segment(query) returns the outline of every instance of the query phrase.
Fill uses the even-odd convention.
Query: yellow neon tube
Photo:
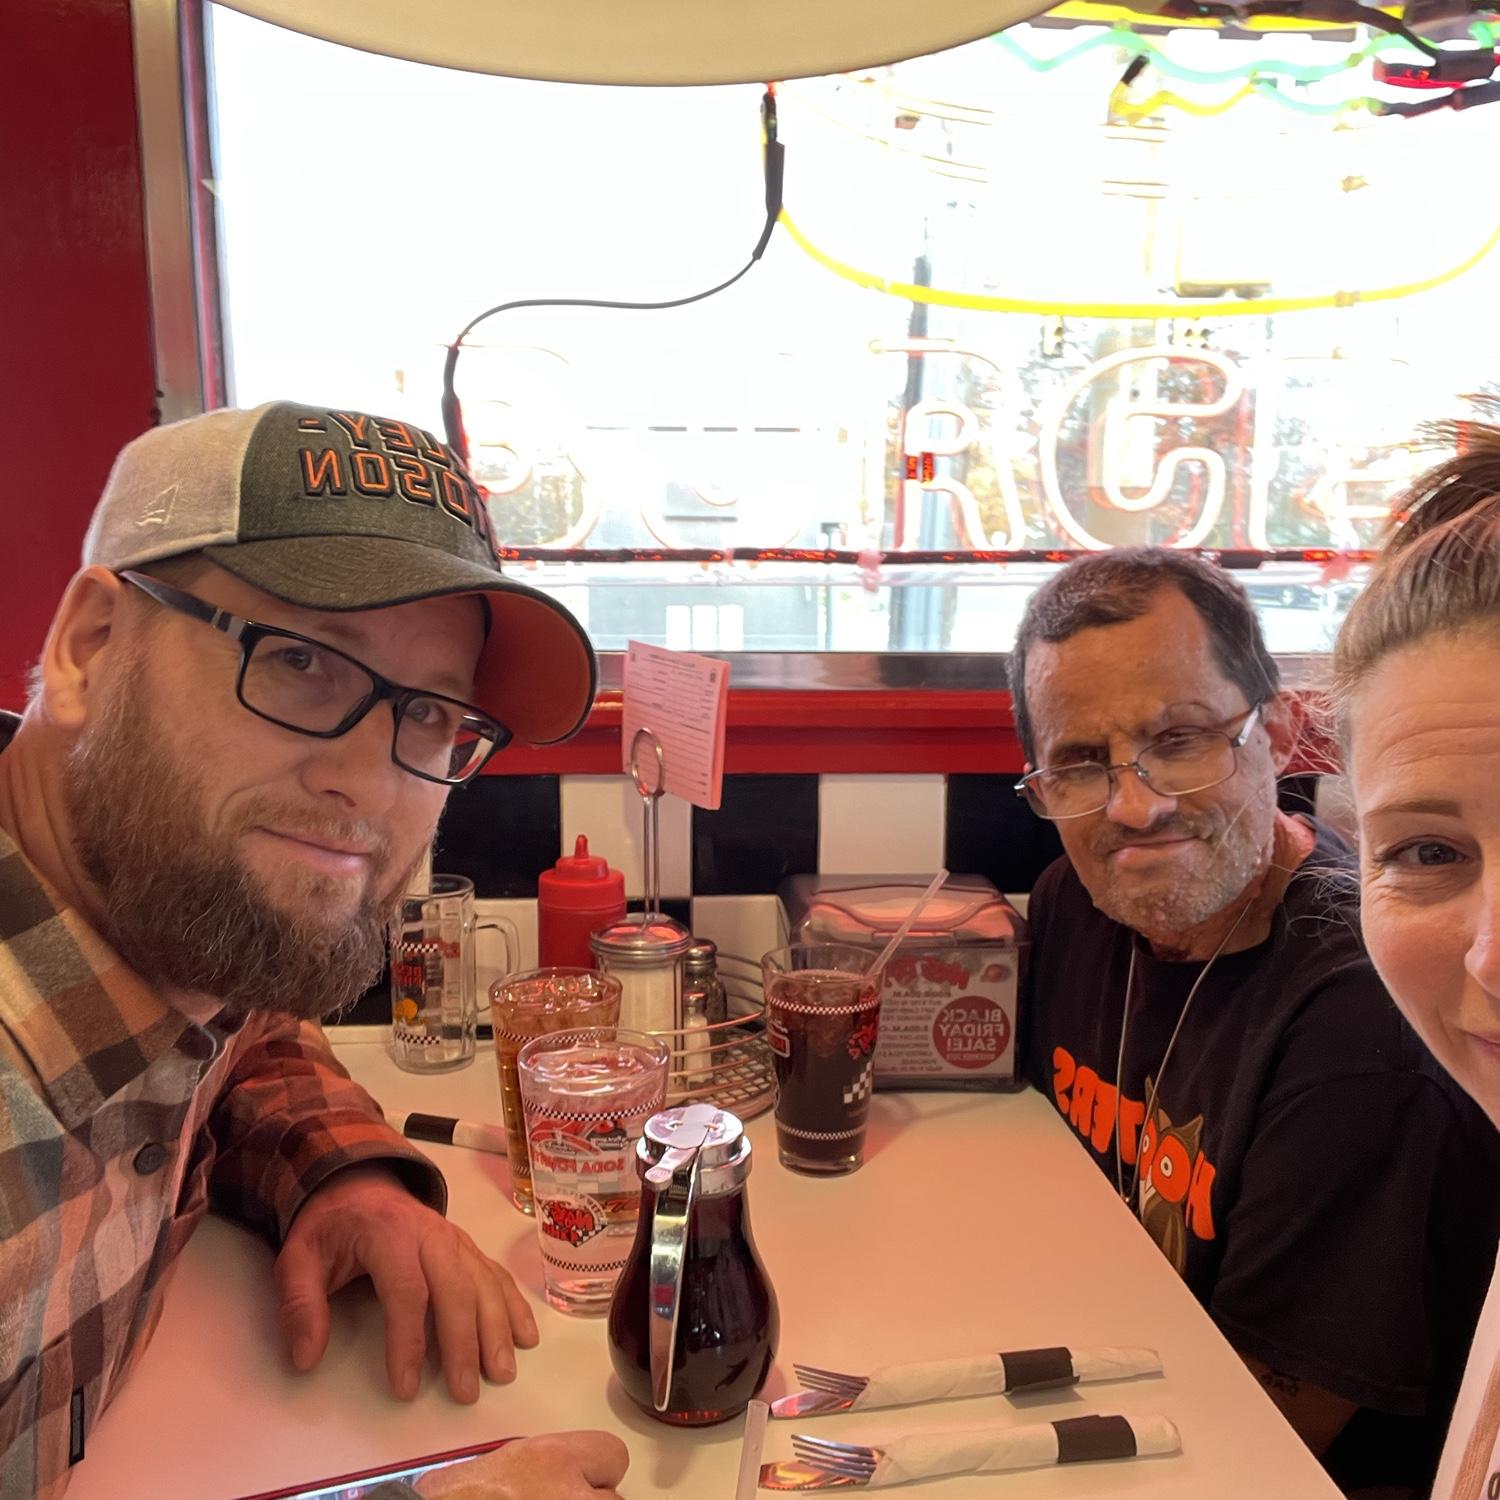
[[[1218,319],[1233,317],[1260,317],[1280,313],[1340,308],[1369,303],[1398,300],[1432,290],[1453,281],[1474,268],[1500,244],[1500,224],[1477,249],[1458,264],[1430,277],[1383,287],[1336,291],[1324,294],[1229,301],[1203,299],[1162,302],[1104,302],[1022,298],[963,292],[889,279],[842,262],[811,242],[784,207],[778,219],[788,235],[811,260],[852,284],[911,301],[980,311],[1110,319],[1182,318],[1203,315]]]

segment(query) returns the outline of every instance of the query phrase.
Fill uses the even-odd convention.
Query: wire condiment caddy
[[[688,930],[661,911],[659,809],[665,778],[664,752],[658,737],[644,725],[632,738],[627,769],[643,802],[642,850],[644,910],[592,935],[590,942],[599,965],[620,977],[625,990],[620,1022],[660,1039],[670,1052],[667,1104],[714,1103],[748,1120],[770,1108],[775,1096],[774,1074],[764,1024],[765,1007],[758,983],[735,971],[723,976],[727,1014],[721,1019],[690,1013],[684,1006],[683,957],[694,941]],[[720,955],[720,962],[755,972],[756,965],[736,955]],[[655,759],[655,777],[649,782],[642,766],[644,749]]]

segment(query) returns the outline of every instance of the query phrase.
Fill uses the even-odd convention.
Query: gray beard
[[[1198,817],[1173,820],[1179,830],[1199,837],[1212,852],[1210,867],[1201,876],[1172,885],[1142,890],[1132,889],[1129,882],[1109,880],[1089,892],[1095,906],[1110,918],[1160,944],[1170,947],[1172,938],[1191,931],[1232,906],[1264,870],[1272,845],[1272,827],[1257,831],[1248,817],[1236,816],[1223,829],[1211,829]]]
[[[319,918],[319,907],[335,889],[333,882],[310,874],[301,884],[294,916],[271,904],[255,876],[237,858],[232,828],[216,835],[205,827],[200,793],[151,731],[138,670],[117,683],[101,719],[72,750],[63,768],[64,794],[80,861],[103,898],[102,936],[145,982],[213,996],[232,1012],[270,1011],[308,1019],[329,1016],[351,1003],[379,977],[385,958],[387,924],[397,908],[402,881],[388,900],[367,894],[350,920],[335,924]],[[237,827],[251,827],[269,812],[278,826],[316,832],[306,813],[290,815],[269,799],[240,810]],[[373,865],[378,875],[388,865],[389,847],[382,843]],[[333,833],[334,819],[318,825]]]
[[[1252,864],[1237,878],[1228,878],[1209,887],[1146,893],[1135,897],[1111,888],[1094,896],[1094,904],[1110,918],[1153,940],[1169,942],[1173,936],[1189,932],[1225,910],[1247,889],[1257,871]]]

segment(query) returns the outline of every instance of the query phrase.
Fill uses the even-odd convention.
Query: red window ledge
[[[1019,773],[1023,764],[1009,694],[978,691],[909,690],[731,690],[728,698],[725,773]],[[495,758],[486,769],[489,774],[620,774],[621,696],[617,691],[602,693],[582,730],[570,741],[553,747],[511,747]]]
[[[842,690],[731,690],[728,698],[725,773],[1018,774],[1025,768],[1009,694],[1000,692],[918,689]],[[582,730],[567,743],[549,747],[511,747],[491,761],[485,774],[621,774],[621,694],[617,691],[602,692]],[[1337,755],[1316,714],[1304,730],[1304,742],[1286,774],[1336,771]]]

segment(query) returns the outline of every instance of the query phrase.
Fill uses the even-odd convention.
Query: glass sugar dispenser
[[[591,934],[589,944],[597,967],[618,979],[621,985],[620,1025],[640,1031],[662,1034],[675,1032],[681,1026],[682,984],[681,960],[693,943],[692,935],[681,924],[659,912],[650,910],[632,914]]]

